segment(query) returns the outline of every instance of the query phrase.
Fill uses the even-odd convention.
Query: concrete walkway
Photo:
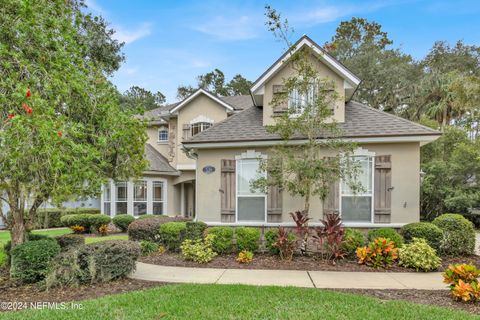
[[[273,270],[233,269],[199,268],[175,267],[154,265],[137,262],[137,271],[129,277],[136,279],[152,281],[179,283],[224,284],[234,284],[284,286],[306,287],[313,288],[341,288],[364,289],[417,289],[434,290],[447,289],[440,272],[426,273],[416,273],[412,272],[404,273],[382,272],[341,272],[319,271]]]

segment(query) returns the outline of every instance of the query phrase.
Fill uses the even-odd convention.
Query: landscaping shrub
[[[257,251],[259,246],[258,242],[260,237],[260,231],[258,228],[246,227],[240,227],[235,229],[236,243],[238,251],[242,251],[245,250],[253,252]]]
[[[199,222],[190,221],[186,222],[186,229],[184,235],[184,239],[190,239],[192,240],[201,239],[204,237],[204,233],[207,227],[207,224],[203,222]]]
[[[27,235],[27,241],[49,240],[54,240],[54,239],[45,235],[29,233]],[[10,263],[11,259],[11,242],[10,240],[6,242],[3,247],[3,250],[6,256],[6,263]]]
[[[69,228],[76,234],[81,234],[86,232],[86,231],[85,227],[78,225],[74,225]]]
[[[68,235],[63,235],[55,237],[55,239],[61,248],[62,251],[66,251],[72,248],[81,246],[85,244],[85,238],[82,236],[78,235],[66,234]]]
[[[344,227],[343,227],[341,219],[338,213],[327,213],[324,219],[320,219],[323,225],[323,227],[316,228],[317,232],[317,237],[320,243],[323,247],[323,251],[322,254],[326,255],[326,259],[334,261],[338,258],[342,258],[345,254],[341,249],[341,246],[343,242]]]
[[[395,229],[391,228],[380,228],[376,229],[373,229],[368,232],[368,240],[371,241],[380,237],[388,239],[394,242],[395,247],[400,248],[403,244],[403,238]]]
[[[18,280],[24,283],[33,283],[44,279],[47,273],[48,266],[54,256],[55,257],[61,251],[60,246],[55,241],[44,239],[46,240],[28,241],[15,247],[11,251],[11,265],[10,274],[13,279]]]
[[[443,232],[443,238],[440,247],[440,252],[445,255],[457,256],[474,254],[475,244],[475,231],[472,223],[459,214],[444,214],[433,220],[433,224],[439,227]]]
[[[443,231],[439,227],[432,223],[426,222],[417,222],[408,224],[402,227],[400,231],[406,243],[410,242],[415,238],[421,238],[426,240],[429,245],[433,248],[438,251],[440,249],[440,245],[443,238]]]
[[[365,264],[372,267],[377,268],[381,267],[386,268],[392,265],[394,261],[398,258],[398,250],[395,246],[394,242],[388,239],[384,238],[377,238],[369,243],[366,247],[357,248],[356,252],[358,259],[359,264]]]
[[[94,215],[89,215],[90,218],[89,218],[92,230],[99,231],[100,227],[104,226],[102,225],[107,225],[111,222],[111,218],[109,216],[102,214],[92,214]]]
[[[119,229],[123,232],[126,232],[128,228],[128,226],[136,219],[132,216],[127,214],[116,215],[112,220],[113,224]]]
[[[180,247],[181,249],[181,253],[185,260],[190,260],[194,261],[198,263],[207,263],[211,261],[217,254],[217,253],[213,251],[212,246],[213,240],[215,236],[210,234],[203,239],[197,239],[195,240],[187,239],[182,243]]]
[[[207,233],[215,236],[212,241],[212,246],[213,250],[219,254],[229,253],[233,251],[233,243],[234,231],[232,227],[212,227],[207,229]]]
[[[179,217],[171,217],[163,215],[159,215],[148,219],[137,219],[128,226],[128,233],[129,239],[137,241],[146,240],[150,241],[159,242],[159,229],[162,224],[173,221],[185,221],[186,219]]]
[[[50,270],[46,278],[46,284],[47,288],[58,286],[76,286],[87,283],[96,283],[105,282],[120,278],[126,277],[135,270],[135,263],[141,253],[141,249],[139,244],[133,241],[117,240],[110,240],[81,246],[62,253],[53,260]]]
[[[466,302],[476,301],[480,300],[480,286],[478,280],[480,274],[480,270],[473,265],[463,264],[458,264],[454,265],[450,265],[443,275],[444,279],[444,282],[448,284],[452,295],[455,300],[460,300]]]
[[[274,245],[277,240],[278,234],[278,229],[274,228],[273,229],[269,229],[265,231],[264,235],[265,243],[265,247],[268,252],[273,255],[279,255],[279,249],[275,246]]]
[[[341,245],[340,248],[342,252],[343,252],[345,256],[353,257],[355,254],[357,248],[362,247],[365,245],[364,236],[362,232],[358,230],[350,228],[345,228],[343,236],[343,240]]]
[[[254,254],[252,252],[245,250],[244,250],[240,252],[236,260],[238,262],[244,264],[248,264],[252,262]]]
[[[173,252],[178,252],[182,243],[184,239],[186,228],[186,222],[167,222],[167,223],[160,225],[159,232],[159,239],[162,244],[169,250]]]
[[[1,249],[0,247],[0,268],[4,266],[5,264],[6,266],[7,260],[7,255],[2,247]]]
[[[89,214],[69,214],[61,217],[61,221],[64,226],[72,228],[74,226],[79,226],[83,227],[85,232],[89,232],[91,229],[93,220],[89,217],[93,216]]]
[[[288,261],[292,260],[293,256],[295,250],[297,245],[296,238],[294,234],[281,227],[278,230],[276,240],[273,246],[277,248],[279,251],[280,258],[283,260],[288,260]]]
[[[53,228],[62,226],[61,217],[65,214],[63,209],[55,208],[49,208],[47,209],[38,209],[36,213],[35,221],[33,221],[33,227],[36,229]]]
[[[141,215],[136,218],[139,219],[146,219],[153,218],[161,216],[165,216],[163,215],[159,215],[147,214],[143,214],[145,215]]]
[[[401,248],[399,250],[399,264],[405,267],[409,268],[413,268],[417,271],[429,271],[436,270],[441,264],[441,259],[437,255],[435,250],[429,245],[425,239],[421,238],[414,238],[411,242],[406,244]]]
[[[104,224],[102,225],[98,228],[98,233],[102,236],[106,236],[108,233],[108,225]]]
[[[140,242],[142,256],[147,256],[159,250],[159,245],[156,243],[151,241],[143,240]]]

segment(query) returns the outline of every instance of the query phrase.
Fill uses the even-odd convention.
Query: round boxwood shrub
[[[343,241],[341,245],[341,251],[346,255],[350,257],[354,256],[356,252],[356,248],[363,247],[365,244],[364,236],[362,232],[358,230],[350,228],[347,228],[344,230]]]
[[[216,253],[221,254],[229,253],[233,251],[233,245],[234,231],[232,227],[225,227],[220,226],[208,228],[207,233],[215,236],[212,241],[212,248]]]
[[[279,250],[278,248],[274,246],[274,244],[277,240],[278,236],[278,229],[274,228],[265,231],[264,235],[265,243],[265,247],[268,252],[269,253],[273,255],[279,255]]]
[[[173,252],[177,252],[180,251],[180,247],[185,238],[186,222],[167,222],[167,223],[160,225],[159,232],[159,239],[162,244],[169,250]]]
[[[83,236],[79,235],[71,234],[66,234],[68,235],[63,235],[55,237],[55,239],[60,246],[62,251],[66,251],[72,248],[78,247],[85,244],[85,239]]]
[[[93,214],[84,213],[80,214],[71,214],[63,216],[61,219],[62,224],[67,227],[78,226],[82,226],[85,230],[87,232],[93,231],[97,231],[99,227],[105,224],[107,225],[110,223],[111,219],[109,216],[101,214]]]
[[[258,228],[248,227],[240,227],[235,229],[236,243],[238,251],[242,251],[246,250],[249,251],[254,252],[258,250],[260,234],[260,230]]]
[[[44,279],[47,273],[48,267],[51,261],[60,251],[60,247],[56,241],[49,240],[45,239],[46,240],[28,241],[15,247],[11,251],[11,265],[10,274],[12,278],[24,283],[34,283]]]
[[[417,271],[424,271],[426,272],[436,270],[441,264],[441,259],[437,255],[435,250],[429,245],[425,239],[421,238],[413,238],[411,242],[406,244],[401,248],[399,250],[399,255],[400,265],[409,268],[413,268]]]
[[[112,280],[126,277],[135,270],[135,264],[141,253],[140,245],[136,242],[123,240],[110,240],[81,246],[62,253],[53,260],[46,279],[46,284],[47,288],[58,286],[77,286],[81,284],[107,282]]]
[[[125,232],[128,230],[128,226],[136,219],[132,216],[127,214],[116,215],[112,220],[113,224],[119,229],[123,232]]]
[[[418,222],[412,223],[406,225],[401,228],[400,233],[402,234],[406,243],[412,242],[413,238],[421,238],[426,240],[428,244],[438,252],[439,251],[441,242],[443,238],[443,231],[439,227],[432,223],[426,222]]]
[[[400,248],[403,244],[403,237],[396,231],[392,228],[379,228],[377,229],[373,229],[368,232],[368,241],[372,241],[380,237],[389,239],[390,240],[394,242],[395,247]]]
[[[440,252],[445,255],[457,256],[474,254],[475,246],[475,231],[472,223],[459,214],[444,214],[434,219],[432,223],[439,227],[443,232],[443,238],[440,245]]]
[[[127,232],[130,240],[139,241],[143,240],[159,242],[159,231],[160,225],[168,222],[177,221],[184,221],[188,219],[180,217],[171,217],[164,215],[158,215],[152,218],[144,219],[137,219],[129,225]]]
[[[111,218],[109,216],[102,214],[94,214],[89,216],[90,223],[91,227],[94,231],[98,231],[99,228],[103,225],[107,225],[111,222]]]

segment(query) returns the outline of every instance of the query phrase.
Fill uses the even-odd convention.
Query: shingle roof
[[[345,117],[345,123],[339,123],[339,127],[343,132],[342,137],[349,138],[372,137],[383,137],[425,135],[440,135],[438,131],[432,129],[396,116],[371,108],[360,103],[352,101],[346,104]],[[247,141],[280,140],[279,135],[268,133],[263,124],[263,115],[261,107],[251,107],[243,111],[230,117],[208,129],[196,135],[183,143],[187,144],[191,143],[234,142]],[[295,137],[300,140],[303,137]]]
[[[145,146],[145,155],[148,162],[149,163],[147,171],[153,171],[172,174],[173,173],[177,173],[177,170],[172,167],[169,163],[167,159],[150,144],[146,143]]]

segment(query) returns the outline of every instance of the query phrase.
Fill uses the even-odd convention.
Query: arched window
[[[193,136],[209,128],[213,125],[211,122],[197,122],[192,124],[191,125],[191,136]]]
[[[160,127],[158,131],[158,142],[168,142],[168,128],[166,127]]]

